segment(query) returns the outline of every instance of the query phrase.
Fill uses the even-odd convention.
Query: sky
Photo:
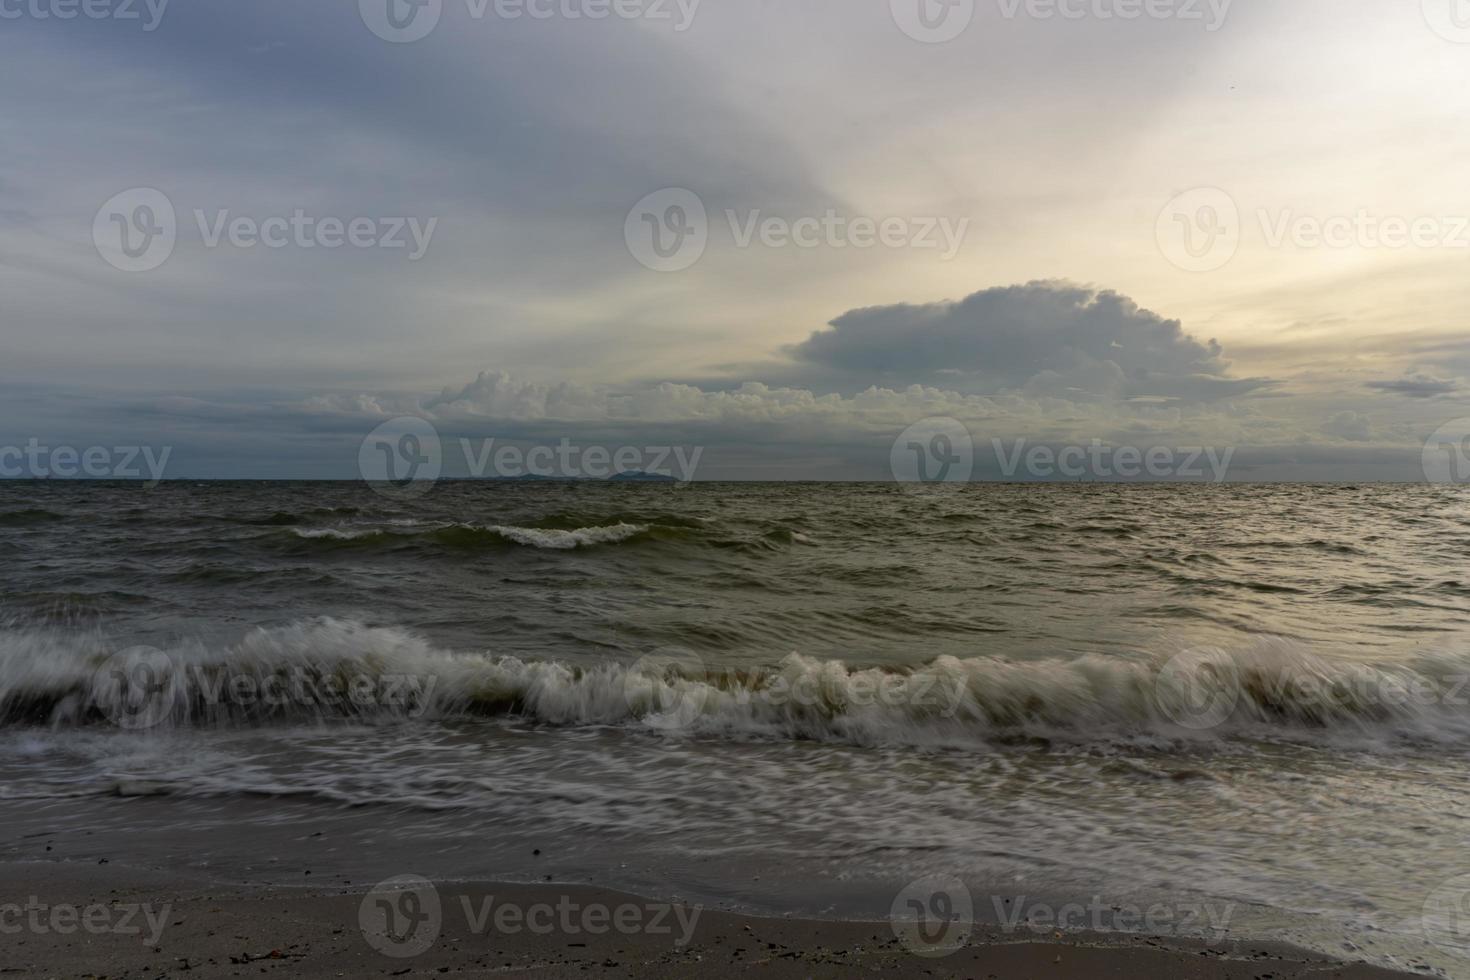
[[[1197,478],[1182,462],[1200,448],[1229,463],[1200,477],[1239,480],[1426,480],[1443,448],[1463,464],[1470,416],[1470,200],[1463,188],[1470,132],[1470,6],[1456,0],[438,0],[0,0],[0,454],[0,476],[40,475],[59,447],[168,450],[169,477],[356,478],[381,434],[423,433],[443,475],[507,475],[484,446],[637,448],[641,462],[679,446],[703,479],[893,479],[909,468],[975,479]],[[1116,454],[1155,451],[1142,472]]]

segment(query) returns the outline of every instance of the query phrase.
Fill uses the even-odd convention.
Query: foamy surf
[[[620,543],[649,532],[649,525],[621,523],[615,525],[587,527],[569,530],[459,523],[437,525],[425,531],[406,530],[416,526],[417,522],[398,520],[390,522],[394,529],[333,527],[325,528],[291,528],[289,533],[302,540],[324,540],[346,542],[366,541],[411,540],[418,538],[433,538],[449,544],[467,543],[476,538],[489,538],[512,544],[539,549],[567,550]]]
[[[646,525],[621,523],[613,526],[582,528],[568,531],[564,530],[493,526],[485,529],[518,544],[539,548],[557,550],[568,550],[602,544],[614,544],[628,540],[649,530]]]
[[[268,722],[400,719],[455,719],[507,715],[559,726],[629,726],[673,734],[833,741],[866,746],[992,747],[1028,739],[1088,743],[1144,738],[1157,743],[1198,746],[1220,738],[1281,738],[1306,741],[1403,739],[1470,745],[1469,660],[1463,656],[1422,657],[1412,663],[1370,664],[1329,661],[1276,639],[1242,649],[1192,651],[1176,657],[1080,657],[1031,661],[943,657],[918,667],[858,668],[792,653],[764,667],[722,670],[687,651],[663,651],[637,661],[580,665],[443,649],[409,631],[334,618],[250,631],[235,645],[120,649],[101,635],[16,630],[0,634],[0,720],[58,728],[114,723],[130,728],[255,724]]]

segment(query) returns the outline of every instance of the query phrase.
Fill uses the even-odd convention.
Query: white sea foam
[[[340,540],[354,540],[375,535],[382,532],[369,529],[362,529],[358,530],[338,528],[292,528],[292,533],[298,537],[311,540],[321,539]]]
[[[621,523],[615,525],[586,527],[572,530],[529,528],[513,526],[447,523],[430,526],[425,530],[388,530],[370,527],[350,528],[338,527],[316,528],[292,528],[290,532],[300,539],[349,541],[388,536],[398,536],[406,539],[453,531],[492,535],[512,544],[541,549],[565,550],[620,543],[648,531],[648,525]],[[421,521],[390,521],[395,529],[422,527]]]
[[[942,657],[918,668],[864,669],[792,653],[763,668],[717,671],[688,653],[585,665],[445,650],[406,630],[319,618],[279,628],[253,630],[233,645],[184,644],[149,654],[147,686],[120,693],[116,646],[101,636],[28,631],[0,633],[0,717],[8,722],[63,726],[108,721],[112,698],[167,697],[155,723],[169,726],[353,717],[448,718],[508,714],[556,725],[620,725],[702,736],[796,738],[866,745],[937,745],[980,748],[1001,741],[1041,738],[1087,742],[1143,738],[1197,743],[1232,737],[1411,739],[1470,745],[1470,657],[1445,655],[1400,663],[1365,664],[1327,660],[1275,639],[1243,649],[1207,651],[1180,658],[1083,656],[1035,661]]]
[[[613,526],[579,528],[575,530],[538,529],[507,526],[491,526],[485,529],[518,544],[544,549],[567,550],[601,544],[619,543],[649,530],[646,525],[622,523]]]

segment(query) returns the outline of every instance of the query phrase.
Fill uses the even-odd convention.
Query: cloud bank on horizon
[[[412,415],[455,438],[704,446],[701,478],[885,479],[896,436],[923,418],[955,418],[982,444],[1230,447],[1235,479],[1420,479],[1424,439],[1470,410],[1465,225],[1459,171],[1470,133],[1449,123],[1470,108],[1470,60],[1450,21],[1370,3],[1221,4],[1209,24],[1166,15],[1061,19],[985,3],[938,35],[899,0],[860,4],[640,3],[594,18],[576,0],[523,8],[449,0],[379,18],[401,0],[156,3],[62,19],[41,0],[0,21],[0,76],[17,96],[0,108],[14,142],[0,159],[1,444],[171,445],[176,476],[351,478],[363,435],[386,419]]]

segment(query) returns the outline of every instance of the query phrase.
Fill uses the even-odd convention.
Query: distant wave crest
[[[652,530],[648,525],[620,523],[615,525],[586,527],[569,530],[492,525],[453,524],[434,527],[424,531],[342,527],[308,528],[292,527],[290,533],[300,539],[311,541],[385,543],[426,538],[450,546],[471,546],[477,543],[507,543],[541,549],[564,550],[620,543],[648,533]]]

